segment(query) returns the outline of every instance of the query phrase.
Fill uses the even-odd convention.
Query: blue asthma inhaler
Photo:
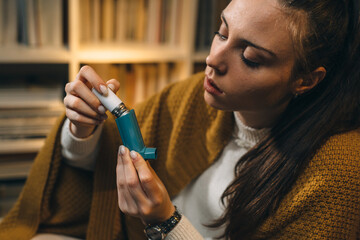
[[[147,160],[152,159],[156,159],[157,155],[157,151],[156,148],[147,148],[144,143],[140,130],[136,117],[134,110],[128,110],[123,102],[108,88],[108,95],[103,95],[98,92],[93,87],[92,91],[97,97],[100,101],[116,118],[116,123],[124,146],[126,146],[130,151],[133,150],[139,153],[143,158]]]

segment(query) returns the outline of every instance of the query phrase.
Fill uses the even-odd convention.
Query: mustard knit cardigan
[[[44,146],[36,158],[22,193],[14,207],[0,225],[0,240],[28,240],[37,232],[47,232],[56,233],[94,240],[137,239],[146,239],[143,233],[143,225],[136,219],[125,216],[118,210],[115,176],[115,170],[118,147],[121,143],[114,119],[110,118],[105,124],[100,142],[101,150],[98,156],[94,173],[71,167],[63,163],[60,144],[60,134],[64,115],[49,135]],[[254,239],[360,239],[360,131],[353,131],[347,133],[331,137],[318,151],[282,202],[276,213],[264,221],[255,234]],[[150,163],[164,183],[170,195],[175,195],[208,167],[219,155],[231,136],[234,124],[232,112],[218,111],[206,105],[203,99],[203,91],[202,86],[203,74],[197,74],[186,81],[172,85],[137,108],[136,112],[146,146],[158,147],[158,158]]]

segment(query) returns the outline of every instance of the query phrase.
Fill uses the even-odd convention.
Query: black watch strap
[[[166,236],[177,224],[181,219],[182,215],[181,214],[175,206],[175,211],[173,215],[170,218],[163,222],[158,224],[148,225],[145,227],[145,231],[144,231],[149,240],[163,240]]]

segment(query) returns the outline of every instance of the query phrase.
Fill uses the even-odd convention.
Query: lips
[[[214,82],[212,79],[207,76],[206,76],[204,80],[204,87],[205,91],[209,92],[210,94],[217,95],[221,95],[223,92]]]

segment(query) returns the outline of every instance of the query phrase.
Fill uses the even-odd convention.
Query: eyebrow
[[[245,39],[240,39],[241,42],[246,44],[247,45],[255,48],[266,52],[270,54],[271,56],[276,57],[276,54],[271,51],[267,49],[257,45]],[[221,14],[221,18],[225,24],[227,29],[229,29],[229,26],[224,15],[224,11],[222,11]]]

